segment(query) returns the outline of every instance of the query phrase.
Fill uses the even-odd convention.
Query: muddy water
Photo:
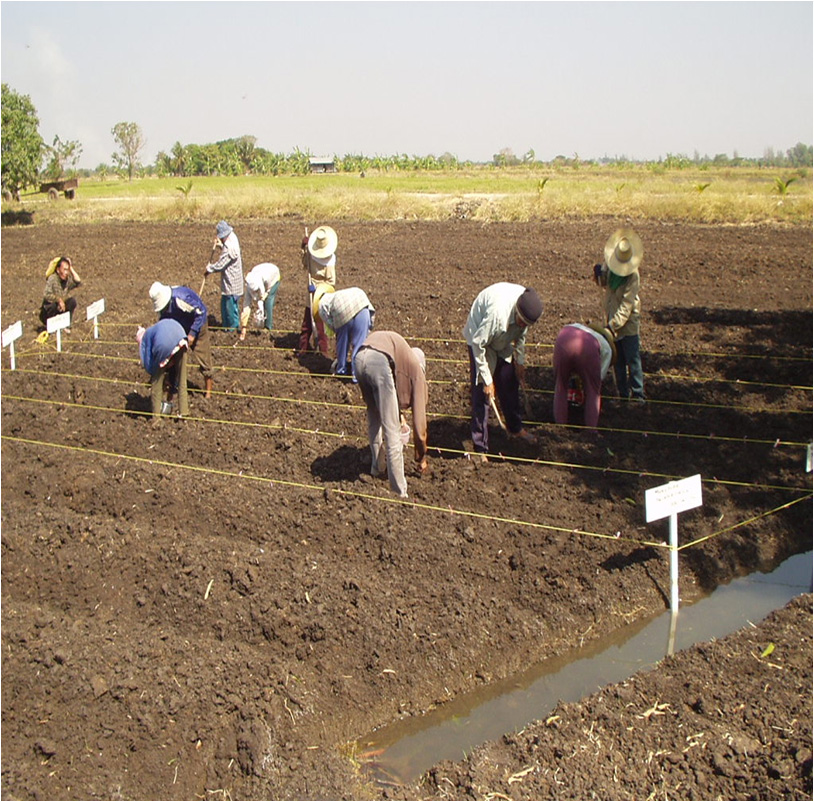
[[[499,738],[503,733],[521,730],[528,722],[545,718],[559,701],[574,702],[610,683],[622,681],[641,669],[652,666],[670,652],[687,648],[697,642],[723,637],[751,622],[756,623],[798,594],[812,591],[812,552],[791,557],[770,573],[755,573],[718,588],[712,594],[680,609],[676,619],[668,612],[627,627],[574,652],[544,662],[522,674],[454,700],[420,718],[412,718],[381,729],[358,742],[359,757],[375,781],[387,784],[415,781],[425,771],[442,759],[459,760],[477,744]]]

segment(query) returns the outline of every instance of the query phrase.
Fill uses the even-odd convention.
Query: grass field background
[[[75,199],[50,201],[44,193],[24,193],[20,203],[3,203],[4,222],[12,221],[22,213],[31,213],[34,222],[58,221],[84,223],[102,220],[148,220],[277,219],[291,217],[307,219],[408,220],[471,219],[484,222],[590,218],[600,216],[728,224],[810,224],[812,220],[812,180],[807,170],[736,167],[670,170],[652,164],[640,167],[482,168],[444,172],[368,171],[365,175],[344,173],[297,176],[264,176],[180,178],[82,179]]]

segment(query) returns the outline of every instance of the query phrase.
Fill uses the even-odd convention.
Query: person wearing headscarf
[[[208,321],[208,310],[200,296],[191,288],[183,286],[171,286],[156,281],[150,286],[149,294],[155,311],[161,319],[173,319],[181,324],[186,334],[189,351],[189,359],[198,366],[205,382],[205,398],[211,398],[214,372]]]
[[[240,322],[240,331],[239,340],[244,342],[249,319],[253,315],[255,324],[264,326],[272,340],[273,318],[274,306],[280,282],[280,269],[272,263],[261,263],[252,268],[245,278],[245,287]]]
[[[61,256],[55,258],[50,262],[45,274],[46,280],[44,294],[39,316],[43,325],[47,325],[47,319],[66,312],[70,312],[72,317],[76,307],[76,299],[68,295],[81,285],[81,280],[68,257]],[[64,333],[70,333],[70,328],[64,328]]]
[[[218,247],[222,252],[216,262],[208,264],[204,272],[204,277],[216,271],[221,274],[221,309],[222,325],[226,331],[237,331],[240,325],[239,302],[244,290],[243,283],[243,271],[240,244],[232,227],[225,221],[221,220],[216,225],[216,238],[213,248],[213,254]]]
[[[525,381],[525,341],[528,328],[538,320],[543,310],[542,302],[534,289],[507,282],[500,282],[483,289],[473,302],[463,333],[468,346],[472,408],[471,429],[474,450],[485,458],[489,445],[488,421],[490,408],[497,396],[503,411],[506,426],[510,434],[532,444],[536,442],[536,437],[525,429],[522,421],[519,388]]]
[[[618,396],[625,400],[631,398],[639,402],[645,403],[643,375],[640,350],[640,279],[639,268],[643,255],[642,241],[633,229],[619,229],[607,240],[604,251],[605,263],[594,265],[594,277],[597,284],[605,289],[603,302],[607,325],[615,339],[617,351],[615,374]]]
[[[357,382],[353,367],[353,361],[358,351],[374,324],[375,310],[364,291],[357,286],[333,292],[316,292],[314,302],[314,317],[323,321],[327,328],[335,332],[337,352],[335,374],[342,376],[351,374],[353,383]],[[348,359],[349,348],[351,352]]]
[[[318,291],[321,295],[336,288],[336,250],[338,239],[336,232],[329,226],[320,226],[302,240],[302,264],[307,272],[308,292],[306,304],[301,330],[298,350],[301,354],[312,349],[312,337],[316,342],[316,347],[325,358],[329,357],[328,343],[323,323],[313,312],[315,297]]]
[[[554,345],[553,360],[555,382],[554,403],[554,419],[557,424],[568,424],[569,390],[572,382],[578,383],[580,398],[575,398],[575,406],[583,406],[585,426],[595,429],[598,423],[601,404],[601,383],[611,365],[615,364],[617,351],[612,333],[608,329],[577,323],[565,325],[559,332]]]
[[[415,462],[420,473],[427,470],[427,425],[426,414],[428,398],[428,386],[425,378],[426,358],[419,348],[411,348],[401,335],[391,331],[371,332],[356,352],[354,358],[354,371],[367,408],[368,434],[371,453],[371,473],[375,476],[382,475],[386,470],[391,489],[402,498],[407,498],[407,487],[404,471],[404,462],[400,411],[410,408],[412,415]]]
[[[189,414],[187,383],[187,366],[186,357],[188,343],[184,329],[178,321],[166,317],[147,329],[139,327],[136,337],[139,346],[140,360],[142,365],[151,378],[151,406],[153,415],[161,415],[165,397],[168,404],[178,393],[179,413],[183,417]]]

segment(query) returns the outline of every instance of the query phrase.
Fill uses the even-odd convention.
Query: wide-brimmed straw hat
[[[620,228],[607,240],[604,251],[606,264],[611,271],[619,276],[628,276],[637,270],[643,257],[643,245],[639,236],[631,228]]]
[[[172,292],[171,287],[160,282],[156,281],[151,286],[149,292],[150,298],[153,303],[154,311],[157,313],[164,309],[170,303]]]
[[[336,250],[338,239],[336,232],[329,226],[321,226],[313,231],[308,240],[308,249],[312,256],[319,258],[329,258]]]

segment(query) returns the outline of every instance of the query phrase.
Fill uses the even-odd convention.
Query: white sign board
[[[23,332],[21,320],[10,326],[2,332],[2,348],[6,347],[21,337]]]
[[[71,315],[69,311],[65,312],[47,319],[47,332],[52,333],[61,330],[70,326],[71,319]]]
[[[702,505],[702,497],[701,476],[698,474],[688,478],[671,482],[645,491],[646,522],[652,522]]]
[[[92,320],[105,312],[105,299],[100,299],[91,304],[87,308],[87,320]]]

